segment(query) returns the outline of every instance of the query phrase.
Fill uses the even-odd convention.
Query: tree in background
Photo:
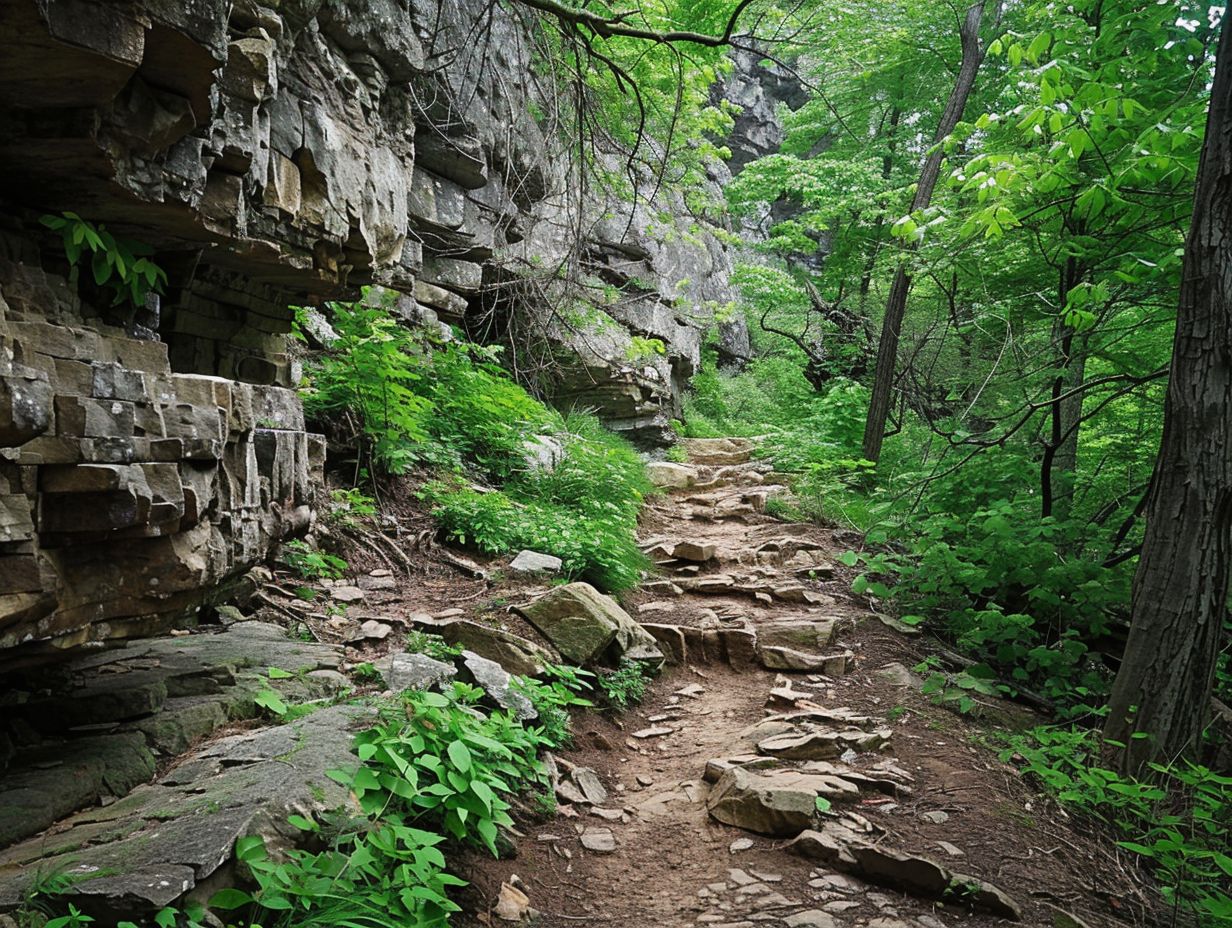
[[[987,43],[981,40],[981,28],[987,0],[978,0],[968,8],[959,30],[962,54],[957,78],[936,130],[933,147],[928,154],[916,185],[911,211],[922,211],[929,207],[939,178],[944,154],[942,144],[954,130],[962,116],[975,85],[977,74],[987,50]],[[905,263],[899,262],[886,304],[863,443],[863,457],[873,463],[879,460],[889,413],[903,319],[912,279]],[[1000,3],[995,20],[1000,21]]]

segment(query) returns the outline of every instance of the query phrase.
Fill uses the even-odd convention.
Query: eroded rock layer
[[[299,374],[287,348],[294,306],[354,297],[365,283],[396,291],[390,307],[410,320],[461,324],[474,339],[508,343],[520,369],[560,406],[589,408],[644,446],[670,442],[681,388],[699,364],[701,329],[732,301],[727,250],[668,193],[658,202],[599,184],[573,162],[572,108],[538,48],[536,12],[479,0],[193,0],[13,0],[0,5],[5,54],[0,62],[0,506],[0,649],[23,643],[64,645],[141,634],[194,615],[203,603],[219,596],[288,531],[306,525],[324,446],[306,431],[294,391]],[[59,238],[39,220],[69,210],[152,253],[168,278],[161,294],[131,306],[94,281],[89,253],[73,267]],[[742,324],[724,323],[724,343],[747,344]],[[729,170],[715,164],[709,183],[717,199]],[[733,83],[747,97],[764,73]],[[624,160],[599,151],[613,178]],[[629,186],[658,187],[651,170]],[[759,132],[773,107],[760,107]]]

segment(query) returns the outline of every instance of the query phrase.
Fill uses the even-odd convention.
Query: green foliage
[[[331,503],[326,517],[330,522],[343,528],[356,529],[366,520],[372,519],[378,514],[377,500],[357,488],[334,488],[330,494]]]
[[[136,307],[143,307],[149,293],[160,293],[167,281],[166,272],[148,257],[154,250],[139,242],[117,237],[100,224],[96,225],[80,217],[77,213],[66,211],[61,216],[45,215],[39,218],[42,225],[61,234],[66,259],[76,269],[87,252],[90,256],[90,273],[95,284],[112,294],[112,306],[127,302]]]
[[[351,671],[352,676],[356,682],[365,685],[375,685],[383,683],[383,677],[379,670],[370,662],[361,662],[353,667]]]
[[[347,562],[339,557],[313,549],[301,540],[294,540],[283,544],[280,559],[285,565],[307,580],[332,579],[340,579],[348,568]]]
[[[1205,767],[1185,762],[1168,765],[1152,764],[1149,780],[1131,779],[1099,766],[1098,733],[1080,728],[1038,728],[1010,739],[1010,747],[1001,755],[1003,760],[1015,759],[1071,809],[1106,824],[1120,840],[1120,845],[1136,854],[1153,870],[1168,905],[1210,928],[1232,925],[1232,897],[1228,890],[1232,876],[1232,777],[1219,775]]]
[[[600,671],[597,680],[607,703],[618,711],[624,711],[643,700],[650,679],[642,662],[626,659],[622,659],[617,668],[610,671]]]
[[[649,562],[637,546],[635,537],[637,516],[644,496],[651,491],[641,460],[629,446],[604,430],[594,417],[574,413],[567,418],[558,436],[565,454],[553,469],[526,470],[509,480],[503,491],[484,490],[460,483],[435,482],[424,487],[424,496],[434,504],[434,513],[451,538],[492,555],[527,548],[560,557],[566,576],[583,578],[605,589],[620,590],[636,584]]]
[[[424,654],[434,659],[446,662],[451,662],[462,653],[463,648],[459,645],[450,645],[439,635],[414,629],[407,633],[405,641],[405,651]]]
[[[496,362],[500,350],[456,342],[438,342],[423,332],[400,327],[383,308],[361,303],[331,306],[340,341],[334,349],[310,365],[306,408],[317,417],[348,412],[360,420],[376,463],[395,474],[418,462],[447,470],[453,475],[428,485],[424,494],[450,538],[493,555],[529,548],[562,557],[568,576],[585,578],[611,590],[633,585],[648,564],[635,543],[636,520],[644,496],[651,491],[640,456],[626,443],[605,430],[593,416],[575,413],[564,418],[529,395]],[[534,461],[536,437],[560,447],[559,459],[549,466]],[[347,497],[344,511],[354,514],[359,500]]]
[[[394,474],[402,472],[415,460],[414,446],[429,440],[426,424],[432,403],[417,390],[422,378],[423,350],[385,309],[360,302],[355,304],[329,304],[338,342],[331,351],[315,361],[306,370],[304,401],[306,413],[316,417],[351,412],[359,418],[373,457]]]
[[[556,747],[564,747],[572,743],[569,707],[589,707],[594,704],[582,694],[590,691],[590,686],[585,680],[593,674],[579,668],[549,664],[544,669],[544,682],[530,677],[513,677],[512,686],[528,698],[538,714],[537,726],[543,739]]]
[[[519,788],[547,786],[538,751],[559,744],[542,727],[524,726],[508,712],[481,713],[476,706],[483,694],[480,689],[457,682],[447,694],[411,691],[381,708],[378,724],[356,736],[355,749],[361,763],[355,771],[330,771],[329,776],[349,790],[363,814],[356,819],[339,813],[316,822],[295,814],[289,824],[316,837],[320,850],[295,850],[280,858],[271,856],[260,837],[242,837],[236,844],[236,857],[254,881],[255,890],[224,889],[210,899],[211,910],[240,912],[248,928],[323,928],[344,925],[360,928],[438,928],[459,908],[447,895],[465,882],[447,873],[444,851],[452,841],[497,852],[499,830],[511,826],[508,796]],[[544,684],[517,681],[545,705],[562,709],[578,703],[572,689],[581,683],[578,673],[561,667]]]

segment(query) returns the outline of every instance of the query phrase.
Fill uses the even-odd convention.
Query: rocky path
[[[496,704],[534,715],[530,703],[510,687],[510,673],[534,674],[549,660],[582,663],[618,655],[668,664],[640,706],[621,715],[596,711],[576,716],[574,746],[553,759],[557,815],[544,817],[541,804],[524,803],[515,858],[496,861],[474,853],[450,859],[471,885],[462,924],[492,926],[528,920],[541,928],[611,924],[676,928],[937,928],[1008,923],[1073,928],[1125,925],[1141,910],[1141,896],[1111,847],[1040,799],[980,741],[985,732],[919,693],[918,643],[873,617],[836,563],[845,545],[819,527],[783,524],[765,514],[766,500],[785,491],[740,441],[693,442],[693,463],[652,465],[654,480],[671,489],[654,500],[644,519],[642,544],[658,565],[654,577],[619,605],[585,584],[549,585],[538,571],[520,577],[514,564],[477,566],[449,551],[417,577],[374,565],[355,567],[347,580],[319,581],[312,600],[303,600],[266,574],[252,615],[223,605],[213,625],[81,654],[56,668],[33,668],[7,696],[0,744],[0,927],[49,874],[67,878],[58,900],[85,908],[102,924],[149,915],[192,891],[203,895],[235,878],[230,862],[236,838],[259,833],[276,849],[303,840],[287,816],[326,814],[348,800],[326,771],[355,764],[353,735],[371,716],[363,695],[448,685],[455,676],[482,686]],[[429,632],[463,649],[443,662],[420,652]]]
[[[642,543],[659,565],[659,576],[630,598],[631,608],[669,656],[670,666],[645,704],[619,718],[590,713],[579,719],[575,747],[557,759],[559,815],[527,830],[515,860],[477,863],[466,876],[477,884],[475,924],[498,925],[531,912],[540,926],[595,924],[753,928],[760,925],[872,928],[938,928],[950,924],[1098,925],[1063,912],[1120,892],[1112,875],[1095,871],[1106,851],[1034,809],[1027,790],[991,752],[971,745],[974,728],[921,696],[910,671],[913,644],[878,621],[845,593],[850,583],[833,564],[842,549],[823,529],[780,523],[764,513],[766,498],[785,489],[772,483],[741,441],[691,442],[691,465],[653,464],[655,480],[673,489],[649,508]]]

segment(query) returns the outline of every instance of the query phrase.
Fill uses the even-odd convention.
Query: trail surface
[[[642,543],[660,565],[659,576],[625,601],[676,659],[641,706],[621,716],[586,712],[575,721],[575,746],[559,756],[559,815],[526,826],[515,860],[475,860],[463,875],[474,882],[474,924],[498,925],[503,883],[520,889],[544,928],[595,924],[714,928],[779,927],[939,928],[943,925],[1124,925],[1106,914],[1133,912],[1137,893],[1107,844],[1073,828],[1062,814],[1034,798],[1015,770],[978,743],[981,726],[929,702],[909,668],[919,660],[919,643],[884,624],[848,592],[851,582],[835,559],[850,546],[822,527],[784,524],[763,513],[765,499],[777,491],[742,442],[694,442],[691,466],[660,466],[659,480],[684,483],[649,507],[642,530]],[[823,816],[799,809],[799,793],[822,795],[832,812]],[[1032,722],[1020,708],[988,704],[984,717]],[[791,837],[805,829],[817,837],[789,846]]]

